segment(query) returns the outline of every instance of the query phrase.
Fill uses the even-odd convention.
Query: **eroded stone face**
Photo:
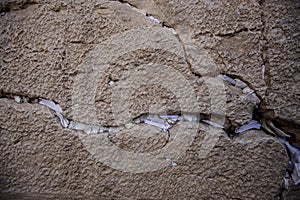
[[[193,117],[197,115],[202,120],[210,119],[221,126],[235,128],[251,121],[258,103],[240,88],[224,82],[216,76],[222,73],[241,80],[263,101],[260,108],[265,118],[284,122],[276,124],[296,136],[298,121],[299,87],[297,51],[298,39],[295,13],[299,10],[298,2],[216,1],[131,1],[127,1],[155,17],[162,23],[175,29],[176,33],[152,18],[123,3],[115,1],[6,1],[1,5],[0,30],[0,88],[1,92],[0,107],[0,142],[1,156],[0,191],[17,193],[62,194],[86,197],[176,199],[188,198],[195,199],[271,199],[279,194],[284,185],[283,178],[287,166],[288,158],[285,148],[275,137],[268,136],[261,130],[247,131],[230,139],[222,129],[214,128],[198,121],[182,121],[166,132],[144,123],[127,125],[143,114],[185,113]],[[49,109],[36,103],[38,98],[53,100],[62,107],[64,117],[77,122],[108,127],[124,127],[119,131],[94,135],[61,127],[60,122]],[[22,103],[22,98],[16,96],[28,97],[28,102]],[[172,154],[172,150],[184,150],[179,154]],[[133,162],[142,157],[146,162]],[[153,155],[157,160],[150,162]],[[140,163],[140,168],[132,171]]]

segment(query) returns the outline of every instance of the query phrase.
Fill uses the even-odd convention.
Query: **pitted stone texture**
[[[228,75],[233,78],[238,78],[248,84],[251,88],[255,90],[258,95],[263,98],[266,90],[266,85],[263,76],[263,67],[262,69],[263,62],[262,57],[263,49],[261,43],[261,31],[244,31],[227,36],[200,35],[191,38],[187,35],[181,35],[183,43],[187,46],[191,43],[196,47],[194,48],[186,48],[187,58],[192,63],[192,70],[196,73],[203,75],[200,69],[206,64],[193,63],[194,57],[197,55],[201,55],[201,51],[198,49],[205,49],[208,53],[216,66],[214,71]]]
[[[124,73],[134,71],[138,66],[149,65],[145,70],[146,72],[145,77],[152,79],[156,77],[155,70],[153,70],[151,65],[161,64],[167,67],[172,67],[181,69],[180,74],[186,75],[186,80],[195,81],[197,78],[191,74],[182,56],[170,53],[160,49],[153,49],[149,48],[144,50],[137,50],[124,54],[111,64],[111,66],[104,73],[100,74],[100,79],[99,84],[97,87],[97,93],[95,98],[97,111],[97,116],[100,121],[100,123],[109,124],[113,123],[114,116],[111,107],[113,106],[111,103],[112,94],[117,86],[121,83],[125,83],[132,86],[139,85],[137,89],[133,91],[129,100],[129,108],[131,116],[127,116],[127,120],[133,119],[143,114],[150,112],[154,113],[158,109],[162,109],[166,112],[172,113],[180,111],[180,106],[178,102],[178,98],[167,86],[169,85],[163,85],[161,80],[155,83],[141,82],[141,78],[134,76],[127,78]],[[209,105],[209,96],[206,92],[207,96],[206,101],[201,101],[207,106],[204,106],[202,112],[208,111]],[[108,83],[110,79],[114,81],[113,85],[109,87]],[[166,80],[170,77],[166,76]],[[177,84],[175,82],[171,84]],[[181,87],[179,84],[177,87]],[[192,90],[195,87],[191,87]],[[154,110],[150,108],[154,108]]]
[[[130,129],[125,129],[116,133],[110,133],[108,137],[113,144],[127,151],[142,152],[154,151],[158,149],[162,148],[168,143],[169,137],[169,133],[167,132],[163,132],[159,129],[156,127],[149,125],[143,124],[139,124],[141,125],[136,125],[134,126]]]
[[[159,27],[142,27],[138,29],[134,29],[115,35],[99,44],[94,50],[89,53],[80,67],[80,73],[75,77],[73,92],[73,102],[75,106],[72,114],[72,118],[77,121],[81,121],[87,123],[96,123],[113,125],[125,123],[138,116],[145,113],[182,112],[201,113],[210,114],[211,110],[213,92],[209,90],[209,86],[206,84],[204,79],[198,77],[191,72],[189,67],[185,60],[184,50],[181,44],[176,37],[170,30]],[[225,90],[221,85],[214,90]],[[225,103],[226,99],[225,94],[224,97],[219,99]],[[124,121],[113,121],[119,117]],[[115,81],[110,85],[110,81]]]
[[[64,114],[69,115],[72,103],[71,100],[73,81],[74,76],[78,73],[78,67],[87,53],[92,49],[94,49],[96,44],[108,38],[112,35],[126,30],[143,26],[153,26],[150,20],[134,11],[127,6],[118,2],[98,1],[38,1],[37,3],[30,6],[25,9],[4,13],[0,18],[0,28],[1,32],[0,43],[1,47],[0,52],[1,57],[0,61],[1,71],[0,90],[9,93],[32,97],[40,97],[58,102],[64,110]]]
[[[296,143],[300,144],[300,137],[299,133],[300,129],[300,78],[300,53],[299,49],[300,37],[300,18],[299,14],[300,10],[300,5],[299,1],[275,1],[265,1],[264,6],[266,28],[265,33],[267,42],[265,51],[267,84],[268,88],[266,98],[262,106],[265,110],[270,112],[265,112],[266,117],[276,120],[282,129],[292,134]]]
[[[129,120],[137,117],[148,112],[153,113],[174,113],[182,111],[193,112],[193,110],[182,110],[185,108],[180,104],[179,99],[183,96],[179,96],[175,92],[182,88],[184,83],[188,87],[189,91],[182,91],[182,94],[192,93],[191,98],[195,98],[197,105],[197,111],[201,113],[210,114],[211,110],[211,101],[212,95],[209,91],[207,86],[202,79],[200,79],[191,73],[184,59],[182,54],[177,55],[173,53],[158,49],[152,49],[150,48],[146,50],[138,50],[124,54],[111,64],[114,67],[109,67],[105,73],[101,73],[99,84],[97,90],[96,100],[97,116],[100,122],[107,124],[112,124],[114,118],[117,113],[112,113],[112,94],[116,91],[115,88],[120,84],[132,85],[132,87],[138,86],[133,92],[129,99],[129,109],[131,116],[125,117]],[[147,80],[154,79],[158,76],[157,71],[154,67],[161,64],[162,73],[161,74],[163,80],[159,80],[153,83]],[[136,70],[145,71],[144,78],[137,76],[133,76],[127,77],[125,73],[129,74]],[[111,86],[107,84],[111,78],[115,83]],[[177,76],[169,77],[171,72]],[[219,99],[226,102],[226,98],[224,95],[224,99]],[[225,90],[225,88],[220,87],[219,90]],[[144,66],[147,65],[144,69],[139,66]],[[169,69],[169,73],[164,71]],[[146,80],[145,82],[141,82],[142,80]]]
[[[155,172],[137,174],[118,171],[95,161],[90,153],[86,151],[78,136],[83,133],[62,129],[51,111],[41,105],[23,104],[18,104],[10,100],[0,99],[0,131],[0,149],[1,155],[0,159],[1,169],[0,174],[1,180],[0,187],[2,192],[54,194],[60,194],[71,197],[91,197],[100,196],[117,199],[131,198],[178,199],[188,198],[193,199],[231,199],[235,198],[242,199],[272,199],[283,185],[282,175],[284,174],[288,159],[285,148],[276,140],[260,131],[249,131],[232,140],[223,135],[213,135],[219,137],[219,141],[206,158],[199,158],[198,153],[201,148],[207,127],[201,126],[199,134],[184,156],[175,161],[178,165],[174,167],[170,166]]]
[[[223,0],[219,1],[207,0],[194,0],[190,1],[170,0],[165,1],[161,0],[148,0],[144,1],[134,0],[127,0],[124,2],[128,2],[146,11],[151,15],[153,15],[165,24],[176,29],[181,34],[186,34],[192,37],[204,34],[225,35],[237,32],[244,29],[258,29],[262,27],[262,23],[260,19],[260,6],[258,1],[247,0],[245,1],[235,1]]]
[[[236,127],[238,127],[246,124],[250,122],[253,118],[253,112],[254,110],[257,106],[255,99],[250,95],[252,94],[243,94],[242,89],[231,85],[227,85],[227,90],[226,90],[228,95],[227,98],[227,111],[226,115],[229,120],[230,120],[232,125]]]

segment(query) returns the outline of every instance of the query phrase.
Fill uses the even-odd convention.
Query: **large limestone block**
[[[78,66],[84,59],[87,53],[99,43],[114,34],[122,32],[126,30],[142,26],[153,25],[149,19],[140,17],[140,14],[125,6],[117,2],[99,1],[37,1],[37,3],[23,9],[4,13],[0,19],[0,25],[1,35],[0,40],[1,48],[0,53],[1,57],[0,61],[1,71],[0,89],[8,93],[17,94],[32,97],[41,97],[59,102],[66,114],[71,112],[73,83],[74,77],[78,72]]]

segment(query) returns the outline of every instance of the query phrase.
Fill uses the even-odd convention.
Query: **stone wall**
[[[0,3],[0,78],[0,151],[0,196],[5,199],[41,198],[142,199],[273,199],[288,198],[287,187],[293,186],[293,180],[287,175],[292,173],[289,155],[283,143],[277,138],[282,137],[292,144],[299,147],[300,114],[299,109],[300,88],[299,59],[299,1],[293,0],[252,1],[206,0],[176,1],[145,0],[141,1],[71,0],[66,1],[54,0],[5,0]],[[254,119],[258,128],[242,131]],[[41,99],[49,100],[49,106],[41,105]]]

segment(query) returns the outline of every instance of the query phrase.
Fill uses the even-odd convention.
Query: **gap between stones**
[[[22,104],[22,103],[33,104],[39,104],[45,106],[51,110],[57,116],[60,121],[61,126],[71,129],[79,131],[83,131],[89,134],[99,134],[109,132],[118,132],[124,129],[130,129],[134,126],[142,123],[154,126],[160,129],[164,132],[168,132],[171,128],[180,123],[187,122],[198,122],[216,127],[217,128],[224,128],[224,126],[208,120],[209,116],[205,114],[197,113],[184,113],[176,112],[180,114],[170,114],[148,113],[144,113],[137,117],[131,120],[124,124],[117,126],[101,126],[79,122],[74,121],[63,116],[61,107],[56,101],[52,100],[48,100],[44,98],[39,97],[35,97],[23,96],[19,94],[7,93],[1,91],[0,98],[8,99],[16,102]]]
[[[119,126],[100,126],[92,124],[88,124],[74,121],[63,116],[63,112],[58,102],[52,100],[48,100],[41,97],[34,97],[24,96],[20,94],[4,93],[6,92],[1,91],[0,98],[4,98],[13,100],[18,103],[41,104],[51,109],[60,120],[61,125],[65,128],[69,128],[75,130],[83,131],[89,134],[95,134],[109,132],[118,132],[124,128],[129,129],[136,125],[143,123],[154,126],[167,133],[171,128],[180,123],[187,122],[198,122],[222,129],[227,133],[229,137],[252,129],[260,129],[262,126],[267,133],[284,138],[290,137],[275,126],[270,120],[264,119],[260,112],[259,103],[260,105],[261,99],[257,95],[254,90],[250,88],[248,84],[238,79],[234,79],[224,74],[221,74],[217,77],[228,83],[242,89],[244,94],[252,96],[256,101],[257,109],[253,115],[253,119],[251,122],[240,127],[234,127],[230,129],[224,124],[219,124],[209,120],[210,118],[209,114],[199,113],[181,113],[180,111],[168,114],[154,113],[144,113],[134,119],[130,119],[127,123]],[[107,84],[112,85],[111,80]],[[227,119],[230,125],[231,124],[229,119]]]

